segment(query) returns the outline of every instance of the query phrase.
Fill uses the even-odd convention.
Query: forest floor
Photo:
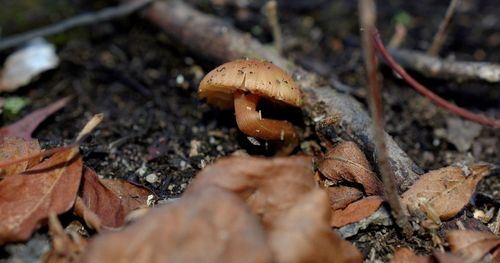
[[[200,79],[217,65],[180,45],[138,14],[116,20],[78,29],[48,38],[56,42],[61,63],[58,68],[45,73],[37,80],[13,93],[2,96],[21,96],[29,99],[30,103],[18,116],[3,116],[1,124],[5,125],[34,110],[65,96],[74,96],[68,105],[43,123],[33,135],[45,146],[55,146],[70,142],[89,117],[97,113],[104,113],[105,120],[81,147],[85,164],[93,168],[100,176],[126,179],[146,186],[151,189],[162,199],[179,197],[199,170],[222,156],[244,152],[266,155],[266,151],[250,143],[236,127],[233,113],[215,109],[198,100],[197,91]],[[383,95],[387,131],[420,167],[427,171],[461,161],[474,160],[499,164],[500,158],[500,138],[498,131],[465,121],[439,108],[395,77],[388,68],[383,67]],[[319,73],[327,80],[334,76],[352,88],[349,92],[366,105],[365,74],[360,43],[356,1],[308,1],[301,5],[299,0],[282,6],[280,17],[284,42],[284,54],[304,67]],[[495,0],[483,1],[466,1],[453,23],[440,56],[472,61],[500,61],[500,7]],[[386,1],[378,6],[378,27],[384,40],[388,42],[394,31],[394,21],[404,16],[409,17],[408,34],[401,47],[418,50],[427,50],[447,7],[447,1],[420,1]],[[434,91],[448,100],[472,110],[500,118],[500,91],[497,84],[430,79],[414,72],[410,72]],[[420,237],[409,245],[394,227],[377,226],[366,229],[350,239],[366,257],[375,252],[375,258],[385,261],[397,246],[410,246],[420,253],[434,250],[430,237]],[[226,19],[266,44],[272,42],[272,37],[264,15],[258,7],[234,5],[235,1],[192,1],[198,8]],[[474,200],[457,218],[472,218],[472,212],[477,209],[486,211],[493,207],[500,208],[500,176],[496,173],[484,179],[478,186]],[[16,244],[0,248],[1,261],[14,257],[29,258],[20,254],[38,253]],[[48,241],[47,229],[43,228],[33,238]],[[80,0],[73,10],[89,10],[86,2]],[[4,59],[9,52],[1,52],[0,59]],[[9,27],[9,33],[20,32]],[[459,142],[452,138],[466,138]]]

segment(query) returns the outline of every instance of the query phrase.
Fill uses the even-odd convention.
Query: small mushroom
[[[257,110],[257,104],[261,98],[265,98],[270,101],[277,104],[285,104],[297,107],[301,106],[301,94],[299,89],[293,79],[285,72],[270,62],[258,60],[251,59],[247,60],[237,60],[223,64],[210,72],[202,79],[199,88],[199,94],[200,98],[206,98],[207,102],[222,109],[230,109],[234,107],[237,124],[240,130],[247,135],[257,138],[274,141],[282,141],[283,147],[277,151],[276,155],[286,155],[292,152],[294,148],[298,145],[298,136],[295,127],[289,122],[285,120],[278,120],[262,118],[261,112]]]

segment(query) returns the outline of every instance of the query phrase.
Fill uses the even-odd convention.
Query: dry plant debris
[[[34,230],[38,228],[48,217],[49,213],[62,213],[68,211],[73,205],[80,184],[80,180],[82,172],[82,161],[80,156],[71,149],[54,154],[53,156],[28,170],[20,174],[9,176],[0,181],[0,209],[2,212],[0,215],[0,244],[15,241],[23,241],[28,239]]]
[[[334,182],[346,181],[362,185],[363,189],[368,195],[381,194],[382,192],[382,184],[373,171],[366,157],[361,149],[353,142],[343,142],[338,144],[326,153],[319,165],[319,171],[326,177]]]
[[[378,210],[384,200],[379,196],[370,196],[357,201],[350,204],[344,209],[338,209],[333,211],[331,216],[330,223],[331,226],[337,228],[353,223],[357,222],[362,219],[366,218]]]
[[[71,228],[71,224],[65,231],[62,226],[56,215],[52,213],[49,216],[48,222],[49,230],[52,238],[51,245],[51,249],[44,259],[44,262],[49,263],[63,263],[76,262],[79,260],[80,256],[86,247],[88,241],[79,235],[76,229]]]
[[[90,242],[88,249],[84,255],[82,262],[228,262],[270,262],[272,257],[271,250],[267,245],[265,233],[260,225],[257,217],[244,205],[242,200],[235,194],[229,191],[213,185],[208,185],[197,191],[186,195],[177,202],[152,209],[148,214],[120,232],[103,234]]]
[[[36,139],[25,139],[14,137],[8,136],[3,138],[3,140],[0,144],[0,162],[2,162],[17,158],[20,156],[27,156],[33,154],[39,153],[41,150],[39,143]],[[40,158],[33,158],[35,159],[23,161],[18,163],[7,166],[1,169],[0,178],[15,175],[23,172],[32,167],[40,162]]]
[[[422,212],[435,221],[450,219],[460,212],[469,201],[473,193],[478,182],[484,177],[490,173],[492,166],[485,164],[477,164],[467,168],[450,166],[429,172],[425,174],[411,186],[409,190],[403,193],[401,200],[403,204],[411,215]],[[465,168],[469,174],[465,174]]]
[[[147,200],[149,195],[154,195],[151,191],[140,186],[135,185],[123,180],[99,179],[96,173],[90,168],[84,167],[81,191],[79,195],[81,198],[83,207],[79,205],[75,207],[75,213],[84,218],[87,224],[96,230],[100,230],[100,227],[113,228],[121,227],[125,222],[125,217],[132,211],[138,209],[147,207]]]
[[[282,216],[305,194],[315,188],[315,184],[312,173],[312,158],[304,156],[295,156],[287,158],[275,158],[268,160],[262,158],[252,157],[233,157],[221,159],[212,165],[206,167],[200,172],[187,190],[187,192],[197,191],[209,184],[213,184],[239,194],[253,211],[261,217],[265,226],[272,226],[277,218]]]
[[[43,152],[38,144],[37,140],[11,137],[4,137],[0,147],[3,177],[0,181],[0,208],[2,212],[0,216],[0,244],[27,240],[35,230],[46,223],[50,214],[61,214],[67,212],[74,206],[77,213],[92,227],[99,230],[101,226],[112,228],[116,228],[124,224],[126,214],[135,209],[148,206],[146,201],[152,194],[149,190],[121,180],[99,180],[95,174],[88,168],[84,168],[77,146],[56,148],[57,151],[45,160],[40,159]],[[77,141],[86,136],[103,118],[99,114],[90,120],[79,135]],[[82,173],[85,179],[81,183]]]
[[[500,237],[490,232],[484,232],[464,230],[454,230],[446,233],[446,237],[448,241],[450,248],[452,252],[462,256],[464,258],[466,258],[473,262],[483,260],[485,260],[485,256],[490,252],[492,252],[492,254],[496,254],[497,258],[490,262],[496,262],[500,259],[499,255],[500,251]]]
[[[331,210],[327,193],[322,189],[315,187],[311,158],[303,156],[296,156],[286,158],[226,157],[206,167],[201,171],[181,199],[154,209],[134,223],[120,232],[103,234],[91,242],[88,250],[84,257],[84,262],[110,261],[131,262],[187,261],[222,262],[242,261],[251,262],[361,262],[361,255],[354,246],[331,231],[329,224]],[[144,243],[147,239],[149,245],[146,250]]]

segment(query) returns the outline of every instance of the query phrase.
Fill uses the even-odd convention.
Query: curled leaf
[[[451,166],[428,172],[420,177],[402,196],[401,202],[411,214],[415,211],[423,211],[430,218],[438,217],[442,220],[450,219],[456,215],[469,201],[473,193],[478,182],[484,177],[490,173],[491,169],[491,165],[473,165],[470,169],[470,174],[466,176],[462,168]]]
[[[149,213],[120,232],[103,234],[92,240],[81,262],[225,262],[271,262],[271,252],[267,245],[266,236],[256,216],[251,213],[237,195],[216,186],[208,185],[198,191],[182,197],[179,201],[163,206],[151,209]]]
[[[335,182],[346,180],[347,181],[361,184],[368,195],[374,195],[382,193],[382,186],[381,181],[377,178],[364,154],[358,146],[353,142],[342,142],[326,153],[324,158],[319,165],[319,171],[326,177]]]

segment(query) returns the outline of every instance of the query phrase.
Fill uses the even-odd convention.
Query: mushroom
[[[301,104],[301,94],[299,89],[293,79],[284,71],[270,62],[252,59],[246,60],[237,60],[223,64],[210,72],[202,79],[199,88],[199,94],[200,98],[206,98],[207,102],[222,109],[230,109],[234,107],[237,124],[240,130],[247,135],[257,138],[274,141],[282,141],[283,147],[277,151],[276,155],[286,155],[292,152],[294,148],[298,145],[298,136],[295,127],[289,122],[285,120],[278,120],[262,118],[261,112],[257,110],[257,105],[262,97],[276,104],[284,104],[299,107]]]

